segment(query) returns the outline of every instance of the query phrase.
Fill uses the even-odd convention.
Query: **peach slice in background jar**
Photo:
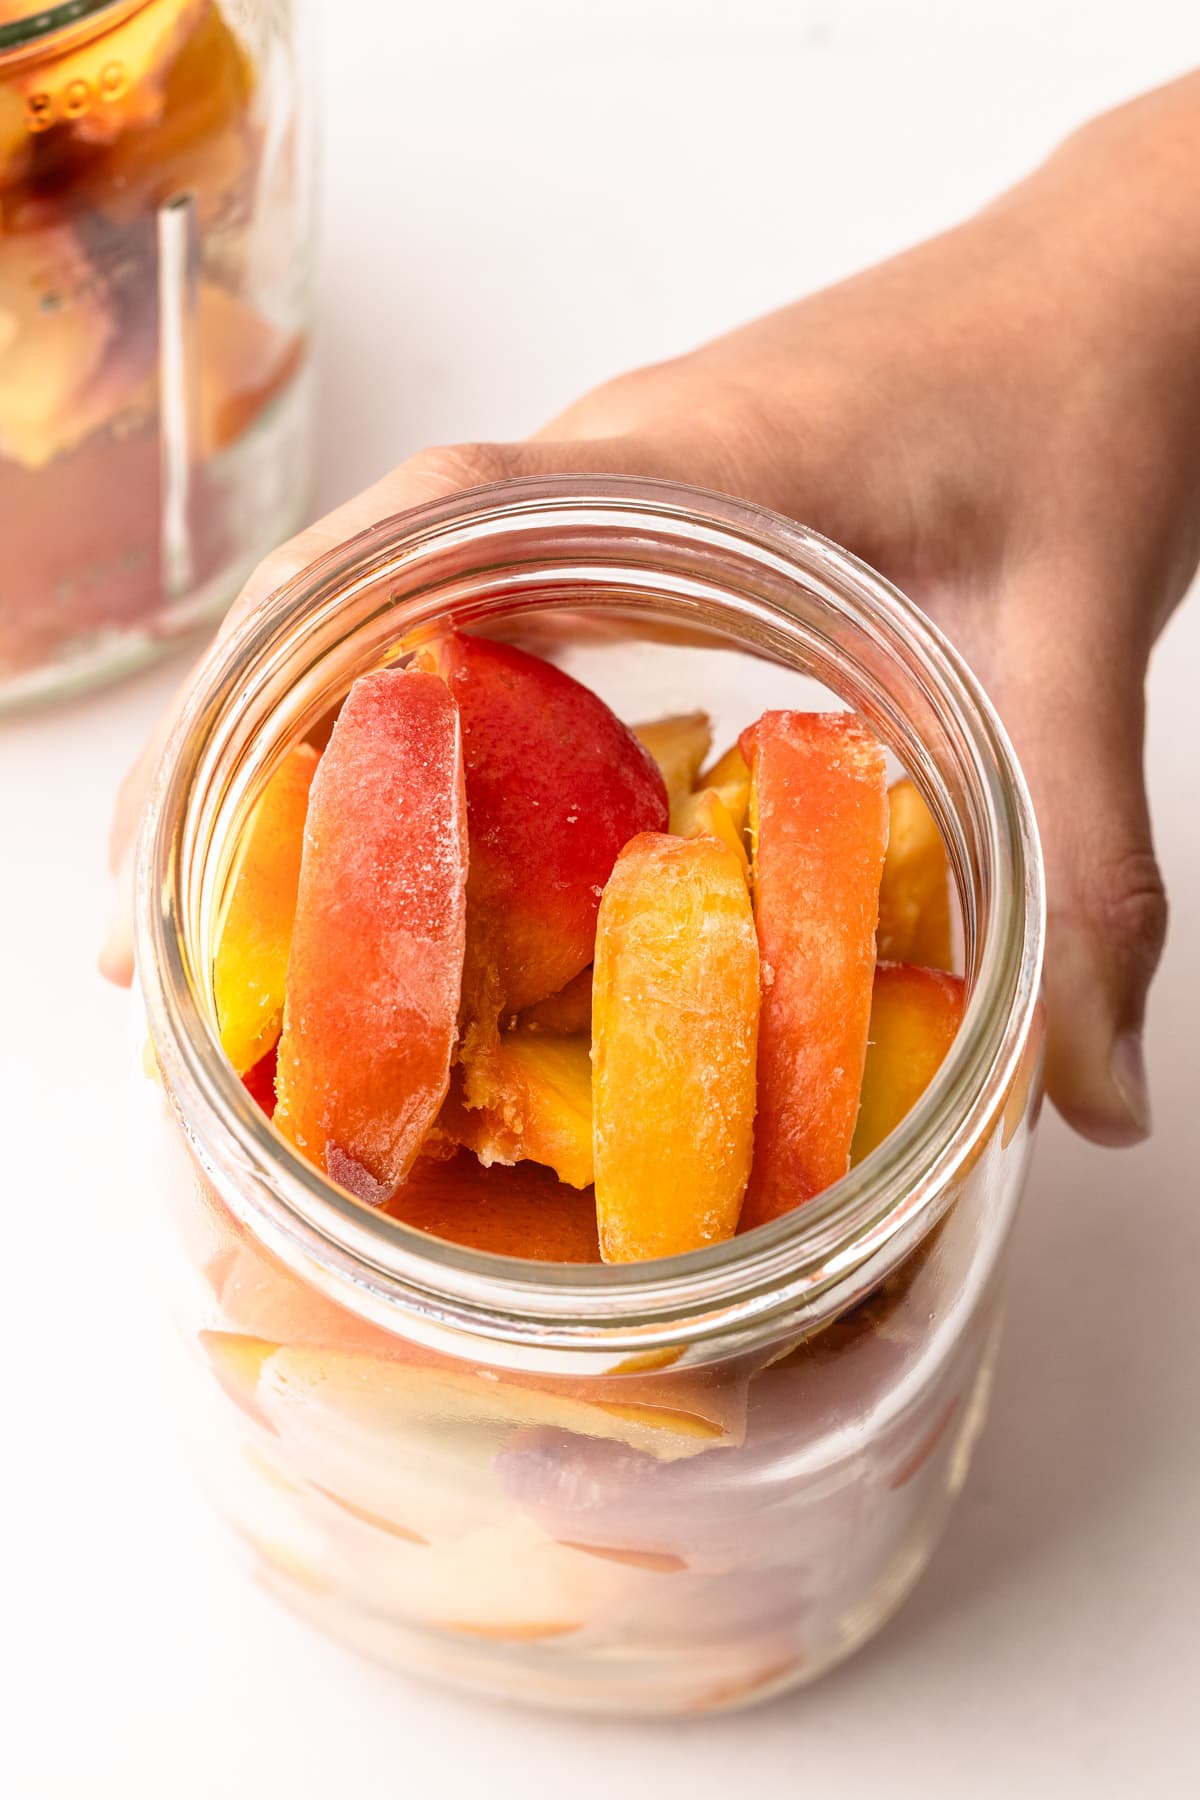
[[[221,614],[256,561],[293,528],[307,500],[310,404],[306,381],[311,139],[299,17],[305,0],[283,9],[253,0],[152,0],[51,8],[9,0],[0,41],[0,513],[6,521],[5,578],[0,599],[0,704],[21,702],[118,672]]]

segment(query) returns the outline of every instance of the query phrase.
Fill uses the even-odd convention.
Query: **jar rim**
[[[640,478],[552,477],[489,484],[385,519],[322,557],[276,591],[268,605],[211,648],[173,725],[153,779],[138,851],[135,940],[140,983],[159,1067],[194,1154],[230,1208],[278,1256],[373,1321],[445,1345],[480,1337],[523,1361],[528,1351],[655,1357],[749,1348],[790,1321],[834,1314],[919,1241],[945,1209],[1021,1073],[1038,1003],[1045,914],[1040,848],[1029,797],[1012,747],[980,684],[936,628],[887,579],[813,530],[749,503],[681,485]],[[648,1263],[592,1266],[533,1263],[451,1244],[368,1208],[332,1184],[274,1131],[222,1054],[190,955],[182,830],[203,774],[253,671],[294,652],[297,638],[331,619],[347,594],[415,566],[435,543],[585,516],[629,533],[675,528],[763,563],[807,595],[832,593],[864,629],[907,648],[952,722],[977,778],[992,865],[987,924],[962,1026],[931,1088],[879,1148],[832,1186],[780,1219],[722,1244]],[[787,626],[785,610],[754,598],[748,608]]]

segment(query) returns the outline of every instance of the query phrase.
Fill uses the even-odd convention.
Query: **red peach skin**
[[[461,709],[471,850],[464,1021],[482,1021],[486,1041],[498,1016],[527,1008],[564,988],[591,962],[600,894],[623,844],[640,830],[666,830],[668,811],[664,780],[649,753],[600,698],[551,664],[506,643],[453,633],[420,650],[419,662],[442,676]]]
[[[276,1125],[335,1181],[371,1203],[385,1199],[403,1182],[445,1096],[455,1044],[465,943],[467,860],[466,807],[458,710],[444,682],[419,670],[402,670],[363,676],[351,689],[312,782],[278,1057]]]
[[[883,748],[852,714],[771,712],[744,733],[740,741],[752,775],[750,810],[754,895],[762,980],[754,1166],[739,1229],[746,1230],[781,1216],[840,1178],[848,1167],[868,1039],[879,887],[888,834],[886,770]]]

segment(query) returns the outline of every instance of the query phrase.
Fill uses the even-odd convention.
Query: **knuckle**
[[[1096,866],[1088,895],[1088,909],[1099,929],[1108,940],[1151,967],[1158,962],[1166,935],[1169,906],[1162,876],[1152,850],[1147,848],[1132,850]]]
[[[420,452],[405,465],[405,473],[415,483],[427,489],[432,497],[508,479],[520,472],[520,457],[516,447],[491,443],[464,443],[429,447]]]

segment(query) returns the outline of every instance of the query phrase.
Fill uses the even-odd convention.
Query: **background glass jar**
[[[0,534],[0,702],[27,699],[113,673],[223,610],[254,563],[297,524],[306,498],[310,429],[307,354],[311,241],[311,137],[302,0],[69,0],[59,6],[0,0]]]
[[[812,1678],[860,1644],[898,1604],[929,1557],[983,1419],[999,1324],[1002,1268],[1039,1094],[1038,988],[1043,924],[1040,860],[1027,798],[1004,736],[971,678],[921,616],[872,571],[810,532],[735,502],[654,483],[504,483],[382,523],[315,567],[212,653],[158,771],[142,838],[137,923],[139,967],[159,1081],[140,1081],[154,1209],[167,1221],[199,1469],[274,1590],[339,1636],[406,1669],[443,1674],[497,1694],[599,1709],[671,1712],[730,1706]],[[236,847],[253,803],[289,746],[322,728],[351,681],[447,623],[519,638],[559,657],[631,720],[703,705],[726,736],[771,704],[829,704],[829,690],[861,710],[927,794],[954,865],[970,999],[962,1029],[934,1084],[892,1137],[833,1188],[773,1225],[688,1257],[617,1268],[537,1264],[488,1255],[426,1236],[336,1190],[280,1140],[218,1051],[211,978],[214,937]]]

